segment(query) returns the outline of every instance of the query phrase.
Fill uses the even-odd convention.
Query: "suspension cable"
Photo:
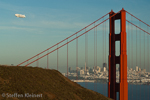
[[[86,33],[90,31],[96,27],[103,23],[117,14],[118,14],[120,11],[111,16],[108,18],[99,23],[100,23],[89,29],[89,30],[86,31],[87,31],[79,35],[80,35],[75,38],[69,41],[68,43],[69,43],[80,37]],[[27,66],[38,60],[44,57],[47,55],[57,50],[57,49],[55,49],[48,53],[48,54],[46,54],[40,57],[41,57],[31,62],[24,66]],[[66,43],[60,46],[60,47],[58,47],[58,49],[66,45],[67,43]],[[21,64],[17,65],[18,66]],[[23,62],[23,63],[25,63]],[[56,44],[57,45],[57,44]],[[22,63],[21,63],[22,64]]]
[[[139,29],[150,35],[150,33],[139,27],[131,22],[127,20],[126,21]]]
[[[43,51],[32,57],[17,65],[18,66],[19,66],[24,63],[32,59],[41,54],[54,47],[66,40],[70,38],[80,32],[93,24],[103,18],[109,14],[108,12],[107,14],[106,14],[92,23],[83,28],[70,36],[61,41],[47,49]],[[120,12],[119,10],[118,14]]]
[[[127,13],[135,18],[141,22],[145,24],[149,27],[150,27],[150,25],[149,25],[143,21],[133,15],[127,11],[126,10]]]

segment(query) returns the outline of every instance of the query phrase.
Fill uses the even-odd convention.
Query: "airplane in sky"
[[[25,18],[27,16],[20,14],[15,14],[15,16],[21,18]]]

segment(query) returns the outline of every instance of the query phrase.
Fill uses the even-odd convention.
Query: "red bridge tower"
[[[127,57],[126,40],[126,12],[123,8],[118,14],[114,15],[114,14],[115,14],[112,10],[109,15],[110,16],[115,15],[112,18],[111,16],[109,23],[110,23],[110,27],[109,42],[109,75],[108,92],[108,97],[112,98],[112,99],[116,100],[117,95],[116,97],[117,91],[119,94],[119,100],[128,100],[128,91],[127,74]],[[120,18],[120,30],[121,30],[120,34],[115,34],[115,20],[119,20]],[[118,56],[115,55],[115,43],[116,41],[120,41],[120,55]],[[119,83],[116,83],[116,64],[119,64],[120,70],[120,76]]]

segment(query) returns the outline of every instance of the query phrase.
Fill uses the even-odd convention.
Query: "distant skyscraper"
[[[103,69],[105,67],[107,70],[107,63],[103,63]]]
[[[136,66],[136,71],[140,71],[138,69],[138,66]]]
[[[72,69],[70,68],[72,67],[69,67],[69,71],[70,73]]]
[[[103,71],[105,72],[106,71],[106,67],[103,67]]]

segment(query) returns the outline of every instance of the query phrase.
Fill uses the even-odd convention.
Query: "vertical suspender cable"
[[[138,66],[137,63],[137,26],[136,29],[136,66]],[[136,92],[136,100],[137,98],[137,90]],[[137,88],[137,85],[136,86]]]
[[[85,35],[85,63],[84,74],[85,76],[84,80],[86,80],[86,34]],[[85,84],[85,88],[87,88],[86,85],[86,81]],[[85,27],[85,32],[86,32],[86,28]]]
[[[144,35],[144,56],[143,54],[144,58],[144,68],[145,70],[145,34],[147,33],[142,34]],[[144,86],[144,100],[145,100],[145,84]],[[144,70],[144,75],[145,75],[145,71]]]
[[[141,67],[141,29],[140,32],[140,37],[139,35],[140,39],[139,38],[140,41],[140,69]],[[141,84],[140,86],[140,100],[141,100]],[[140,82],[141,80],[141,70],[140,72]],[[139,23],[139,27],[141,27],[140,21]]]
[[[58,69],[58,44],[57,46],[57,71]]]
[[[129,23],[128,23],[128,52],[127,52],[129,56],[129,48],[130,46],[129,46]],[[127,61],[127,62],[129,62]],[[129,63],[128,63],[129,64]],[[129,67],[129,66],[128,67]]]
[[[68,38],[67,40],[67,79],[68,77]]]
[[[130,33],[131,35],[130,30],[131,28],[129,22],[128,24],[128,56],[129,54],[127,61],[128,59],[127,63],[128,61],[128,69],[130,67],[131,69],[131,51],[130,53],[131,50],[130,37],[131,36]],[[129,83],[131,81],[130,79]]]
[[[106,20],[104,24],[105,24],[105,34],[104,32],[105,36],[105,68],[106,66],[107,67],[106,62]],[[105,91],[106,89],[106,84],[105,86]],[[105,93],[106,95],[106,90]],[[106,69],[107,69],[107,68],[106,68]]]
[[[37,68],[39,65],[39,60],[37,60]],[[36,57],[39,58],[39,55]]]
[[[147,34],[148,36],[147,36],[147,47],[148,47],[147,54],[148,56],[147,62],[148,63],[147,66],[148,66],[148,72],[149,72],[149,67],[150,67],[149,65],[149,34]],[[148,100],[149,100],[149,89],[150,89],[150,86],[148,87],[148,93],[147,94],[148,94]],[[149,32],[149,27],[147,26],[147,32]],[[147,82],[150,84],[150,81]],[[149,74],[148,75],[149,75]],[[148,76],[149,77],[149,76]]]
[[[49,62],[48,55],[48,49],[47,52],[47,70],[48,68],[48,63],[49,65],[48,60]]]
[[[102,46],[103,50],[103,60],[102,65],[103,65],[104,61],[104,22],[103,24],[103,37],[102,35],[103,40],[102,42],[103,44],[103,48]],[[104,83],[103,81],[103,92],[104,90],[103,96],[105,92]],[[104,66],[102,66],[103,68],[102,68],[104,72],[104,67]]]
[[[77,39],[77,68],[78,66],[78,37]],[[78,75],[78,74],[77,73],[77,75]],[[78,79],[78,76],[77,77]]]
[[[87,57],[86,61],[86,65],[88,68],[88,32],[85,34],[87,35],[86,38],[86,50],[87,48],[86,53],[87,51],[86,55],[87,53],[86,57]],[[87,84],[87,89],[88,87],[88,82]]]
[[[27,60],[27,65],[29,63]]]
[[[94,29],[94,82],[95,80],[96,75],[95,62],[95,28]],[[95,81],[94,84],[94,91],[96,91],[95,86]],[[95,26],[95,22],[94,25]]]
[[[77,33],[76,35],[76,72],[77,76],[76,74],[76,80],[78,80],[78,42]]]
[[[97,26],[96,28],[96,68],[97,68]],[[97,90],[97,83],[96,84],[96,92]],[[97,80],[95,81],[97,82]],[[96,69],[96,70],[97,70],[97,69]]]
[[[85,72],[84,70],[85,78],[83,79],[87,80],[86,76],[87,74],[87,48],[88,50],[87,45],[87,32],[85,35]],[[87,88],[87,82],[85,82],[85,88]],[[86,33],[86,29],[85,27],[85,31]]]
[[[127,33],[128,37],[127,40],[128,38],[127,43],[128,48],[126,49],[128,49],[127,54],[128,55],[127,58],[128,62],[127,60],[127,67],[129,70],[129,63],[130,65],[129,60],[130,56],[129,58],[130,54],[129,49],[130,51],[129,47],[130,49],[129,40],[130,40],[129,37],[130,39],[129,32],[129,28],[130,30],[129,24],[128,22],[128,35]]]
[[[85,35],[85,65],[86,63],[85,68],[86,66],[85,73],[85,80],[86,78],[88,65],[88,31]],[[88,82],[85,82],[85,87],[88,88]],[[86,29],[85,30],[86,32]]]
[[[131,25],[131,57],[132,61],[131,59],[131,65],[133,69],[133,25]],[[133,100],[133,86],[132,88],[132,100]],[[132,21],[132,15],[131,17],[131,23]],[[132,78],[132,83],[133,81],[133,76]]]

